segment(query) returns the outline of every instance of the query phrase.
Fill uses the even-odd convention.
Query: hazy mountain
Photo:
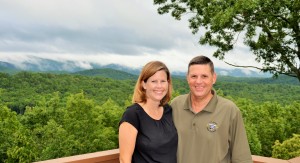
[[[16,69],[15,65],[11,64],[12,63],[4,62],[0,61],[0,65],[2,68],[15,69]]]
[[[0,72],[7,72],[8,70],[19,71],[23,71],[46,72],[67,72],[72,73],[86,70],[97,69],[109,68],[117,70],[126,72],[131,74],[138,75],[141,69],[142,68],[136,69],[120,65],[115,64],[103,65],[92,63],[87,62],[69,61],[59,61],[55,60],[47,59],[32,56],[28,59],[20,64],[4,62],[0,62]],[[266,73],[262,73],[254,71],[247,69],[224,69],[216,67],[216,74],[224,76],[247,77],[271,77],[271,75]],[[180,72],[177,71],[172,73],[173,76],[185,76],[187,70]]]
[[[16,66],[10,63],[6,62],[4,62],[0,61],[0,72],[10,73],[10,74],[19,72],[20,70],[16,67],[14,67]]]
[[[109,78],[114,79],[137,79],[139,73],[141,69],[135,69],[117,64],[101,65],[90,63],[80,63],[73,61],[61,62],[47,59],[33,58],[37,60],[31,61],[23,62],[21,66],[11,63],[0,61],[0,72],[6,72],[4,73],[14,74],[20,71],[46,72],[55,73],[66,73],[82,75],[91,76],[100,76]],[[295,78],[290,77],[282,75],[277,79],[273,79],[270,74],[266,74],[260,73],[254,71],[242,69],[225,69],[215,68],[218,75],[218,81],[225,82],[241,82],[250,84],[255,83],[267,83],[294,84],[298,85],[299,81]],[[187,72],[172,72],[172,77],[184,79]]]

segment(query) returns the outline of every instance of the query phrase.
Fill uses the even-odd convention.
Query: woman
[[[170,73],[165,64],[159,61],[153,61],[146,64],[142,70],[136,84],[132,100],[133,104],[126,109],[120,122],[119,131],[119,139],[120,161],[122,163],[163,163],[176,163],[176,159],[177,143],[178,139],[177,132],[172,119],[172,110],[168,103],[171,97],[172,85]]]

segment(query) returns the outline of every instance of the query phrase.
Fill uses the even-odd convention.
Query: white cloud
[[[212,57],[213,52],[215,48],[198,44],[199,34],[193,35],[188,27],[187,17],[184,17],[182,21],[178,21],[169,15],[159,15],[156,10],[158,6],[153,6],[153,1],[129,0],[44,0],[29,0],[25,1],[13,0],[0,1],[0,61],[11,61],[20,65],[27,59],[26,55],[34,56],[61,61],[68,60],[72,60],[77,61],[80,66],[89,68],[89,63],[94,63],[107,64],[114,63],[137,68],[152,60],[160,60],[164,62],[174,71],[185,71],[188,63],[190,59],[197,55],[207,55],[214,61],[216,67],[227,68],[234,68]],[[226,55],[225,60],[231,63],[242,64],[246,63],[256,65],[253,56],[249,53],[249,49],[242,44],[242,40],[239,40],[235,50]]]

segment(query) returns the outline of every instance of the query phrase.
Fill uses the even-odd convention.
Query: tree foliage
[[[258,105],[254,103],[250,100],[240,98],[238,99],[233,99],[241,110],[243,114],[243,118],[245,123],[248,138],[252,154],[265,156],[270,157],[272,156],[272,147],[277,140],[281,142],[290,138],[294,134],[298,134],[300,133],[299,129],[300,123],[297,118],[299,118],[300,110],[299,103],[294,102],[289,105],[284,106],[284,107],[276,102],[266,102],[262,104]]]
[[[0,162],[32,162],[111,149],[118,148],[118,123],[126,107],[131,104],[132,91],[135,84],[135,80],[116,80],[99,77],[91,77],[76,75],[61,75],[24,72],[13,75],[0,74]],[[269,84],[269,81],[261,85],[261,80],[235,79],[231,80],[227,79],[218,81],[215,86],[218,94],[234,101],[242,111],[250,147],[252,154],[271,157],[275,148],[272,149],[277,140],[282,143],[291,138],[293,134],[300,134],[300,86],[295,84],[287,84],[284,80],[277,84]],[[189,92],[189,88],[184,78],[175,78],[173,81],[174,90],[171,98]],[[289,153],[291,148],[287,148],[284,152]]]
[[[171,12],[171,14],[175,19],[180,20],[183,15],[189,15],[189,26],[194,34],[203,29],[206,33],[201,35],[199,43],[218,47],[213,56],[223,60],[226,53],[233,49],[239,37],[244,33],[244,44],[249,47],[256,57],[256,61],[262,63],[262,67],[255,67],[265,72],[271,72],[276,76],[279,74],[284,74],[295,77],[300,81],[300,6],[300,0],[282,0],[278,1],[274,0],[168,0],[154,0],[154,4],[159,4],[158,13],[163,14]],[[252,67],[254,66],[239,66],[242,67]]]
[[[279,142],[281,141],[277,140],[275,141],[275,145],[273,146],[272,157],[277,158],[283,159],[287,159],[294,158],[300,156],[300,135],[294,134],[292,138],[286,140],[281,143]]]
[[[16,112],[1,105],[0,112],[0,162],[31,162],[87,153],[117,148],[118,144],[117,131],[118,122],[124,110],[111,100],[109,100],[102,105],[98,105],[92,100],[86,98],[83,92],[76,94],[72,94],[68,96],[66,101],[62,103],[58,93],[54,93],[53,98],[48,101],[41,101],[33,107],[27,106],[24,114],[17,115]]]
[[[15,145],[14,143],[13,145],[14,139],[14,133],[16,133],[19,129],[21,126],[20,122],[17,119],[16,113],[11,111],[11,110],[4,106],[1,106],[0,104],[0,162],[5,162],[3,161],[7,159],[7,153],[6,155],[7,150]]]

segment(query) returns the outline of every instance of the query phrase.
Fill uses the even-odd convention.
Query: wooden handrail
[[[113,149],[115,150],[110,150],[98,152],[85,154],[72,156],[68,157],[60,158],[56,159],[48,160],[37,162],[35,163],[119,163],[119,149]]]
[[[42,161],[36,162],[34,163],[119,163],[119,149],[112,149],[114,150],[110,150],[92,153],[85,154],[72,156],[68,157],[60,158],[49,160]],[[299,163],[300,161],[300,157],[297,157],[293,159],[287,160],[278,159],[260,156],[252,155],[253,163]]]

